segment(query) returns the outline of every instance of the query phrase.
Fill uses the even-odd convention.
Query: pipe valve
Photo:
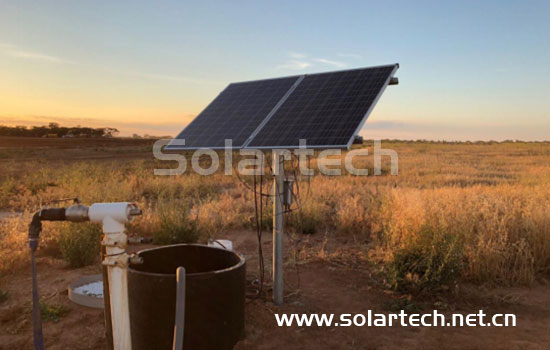
[[[83,205],[78,204],[68,207],[65,211],[65,216],[67,221],[76,222],[84,222],[89,220],[89,216],[88,215],[89,209],[88,207]]]

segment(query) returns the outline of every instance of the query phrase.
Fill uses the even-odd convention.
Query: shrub
[[[196,220],[191,220],[189,217],[189,209],[185,206],[163,206],[158,208],[159,223],[152,233],[154,244],[161,244],[194,243],[198,242],[199,236],[199,232],[197,228]]]
[[[11,218],[0,220],[0,275],[2,275],[15,272],[17,269],[28,266],[29,257],[28,238],[26,234],[30,220],[29,214],[24,216]]]
[[[298,232],[304,234],[313,234],[317,232],[320,226],[328,226],[330,221],[331,207],[324,202],[316,202],[313,201],[305,203],[300,209],[293,211],[289,218],[289,226],[293,228]]]
[[[262,215],[262,219],[261,217],[260,223],[262,230],[266,230],[269,231],[273,230],[273,211],[272,206],[268,208],[267,209],[266,211],[264,208]],[[253,228],[257,227],[256,226],[255,218],[253,218]]]
[[[373,232],[373,227],[379,220],[376,216],[379,211],[379,207],[380,203],[368,189],[361,188],[355,191],[360,193],[342,196],[336,206],[334,217],[337,230],[343,233],[364,235],[364,237],[368,237]],[[349,191],[352,192],[351,188]]]
[[[59,235],[59,249],[64,259],[69,263],[71,267],[81,267],[92,264],[100,252],[100,243],[102,232],[99,225],[78,223],[79,224],[69,223],[65,223],[61,228]]]
[[[196,223],[200,232],[207,238],[214,237],[220,233],[227,230],[247,228],[256,228],[254,213],[254,204],[253,200],[246,196],[249,194],[245,192],[235,194],[225,193],[221,195],[216,199],[206,200],[197,203],[191,212],[191,216],[196,218]],[[269,211],[264,206],[264,215],[269,215]]]
[[[0,185],[0,208],[4,208],[9,206],[10,201],[11,197],[15,194],[16,190],[16,185],[14,180],[10,178],[6,178],[8,179],[3,179],[3,180]]]
[[[463,251],[459,236],[437,231],[429,226],[423,226],[415,237],[403,247],[395,251],[389,265],[389,280],[391,287],[401,292],[420,293],[424,291],[437,291],[453,283],[461,275],[463,256]]]
[[[297,216],[298,221],[295,227],[303,234],[313,234],[317,232],[318,218],[309,211],[303,211],[305,212],[298,213]]]
[[[40,311],[42,320],[46,321],[58,322],[60,318],[67,314],[69,311],[69,309],[63,305],[48,304],[42,300],[40,303]]]

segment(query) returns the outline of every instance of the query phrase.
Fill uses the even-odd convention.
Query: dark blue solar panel
[[[307,146],[316,147],[344,147],[348,146],[386,86],[398,65],[390,65],[378,67],[307,75],[255,136],[247,146],[249,148],[261,147],[270,148],[283,147],[294,148],[298,146],[300,138],[306,140]]]
[[[224,148],[226,138],[231,140],[235,148],[243,147],[244,143],[287,92],[299,77],[289,77],[238,83],[232,83],[197,116],[176,138],[185,140],[185,144],[181,146],[168,146],[169,149],[179,149],[186,148],[190,149],[205,148]]]

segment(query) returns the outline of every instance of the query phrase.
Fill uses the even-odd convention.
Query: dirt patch
[[[61,305],[68,309],[68,313],[57,322],[44,322],[45,347],[49,349],[102,349],[106,348],[103,323],[103,311],[84,307],[73,303],[67,297],[67,286],[73,280],[82,275],[92,274],[101,272],[99,263],[82,269],[69,269],[65,263],[59,260],[42,257],[38,259],[39,287],[41,299],[48,304]],[[13,275],[0,277],[0,288],[8,293],[7,300],[0,305],[0,349],[33,349],[32,338],[31,304],[31,280],[29,271],[21,271]]]
[[[534,307],[530,305],[530,298],[525,296],[515,304],[472,304],[464,303],[457,305],[455,312],[465,313],[476,312],[481,308],[488,313],[516,313],[518,320],[518,328],[457,328],[367,327],[276,327],[274,313],[333,313],[337,315],[344,313],[366,313],[370,310],[382,313],[389,312],[387,306],[392,300],[391,295],[370,286],[368,272],[332,266],[322,261],[302,266],[300,294],[287,300],[285,305],[278,307],[270,303],[256,301],[247,308],[247,338],[236,348],[241,349],[418,349],[545,349],[550,340],[548,311],[550,311],[548,292],[550,288],[537,288],[527,293],[540,296],[546,295],[543,305]],[[420,312],[432,312],[427,303]]]
[[[276,306],[269,299],[269,283],[264,297],[246,301],[246,338],[237,345],[236,349],[458,349],[546,349],[550,341],[550,287],[542,285],[531,288],[510,288],[494,289],[489,293],[474,286],[465,287],[460,298],[449,298],[442,312],[477,312],[480,308],[489,313],[515,313],[517,317],[517,328],[424,328],[400,327],[384,328],[354,327],[277,327],[274,313],[346,313],[389,312],[388,307],[400,297],[384,289],[369,263],[360,259],[312,258],[307,262],[296,265],[288,263],[285,271],[286,297],[284,306]],[[60,304],[68,308],[69,312],[56,323],[48,322],[43,325],[47,349],[107,349],[104,334],[103,311],[84,307],[74,304],[68,300],[66,288],[70,281],[82,275],[98,273],[100,269],[99,260],[92,266],[80,269],[69,269],[64,262],[43,256],[38,261],[41,297],[49,303]],[[0,304],[0,349],[32,349],[32,334],[30,313],[31,283],[29,272],[25,270],[11,275],[0,277],[0,288],[8,293],[8,299]],[[232,238],[236,249],[247,257],[248,280],[256,278],[258,257],[256,251],[256,237],[254,232],[235,232],[219,238]],[[437,301],[442,306],[440,298],[426,299],[416,302],[423,312],[432,312]],[[265,235],[264,250],[266,257],[266,266],[270,266],[270,235]],[[308,238],[310,249],[315,250],[322,237]],[[353,244],[338,240],[339,247],[353,250]],[[132,250],[143,249],[149,246],[133,246]]]

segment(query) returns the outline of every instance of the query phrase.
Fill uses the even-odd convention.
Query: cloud
[[[335,67],[342,68],[347,66],[347,64],[345,62],[335,61],[323,58],[314,58],[313,61],[326,65],[329,65]]]
[[[206,80],[183,76],[173,75],[168,75],[149,73],[130,72],[126,72],[125,74],[133,76],[156,80],[163,80],[170,81],[183,82],[204,85],[218,85],[222,84],[221,82]]]
[[[528,141],[541,141],[548,140],[546,129],[541,125],[487,123],[481,122],[464,124],[442,121],[437,122],[426,120],[407,121],[401,120],[367,120],[366,124],[360,132],[360,134],[367,139],[390,139],[417,140],[421,139],[432,140],[462,141],[495,140],[499,141],[516,139]]]
[[[400,121],[373,121],[368,124],[369,128],[379,130],[400,129],[410,129],[412,128],[417,129],[419,125],[412,123],[407,123]]]
[[[122,71],[100,66],[78,64],[91,69],[98,69],[113,74],[138,77],[147,79],[182,82],[201,85],[222,85],[222,82],[208,80],[184,76],[174,75],[168,75],[152,73],[130,72],[122,70]],[[48,63],[77,65],[76,62],[50,55],[24,49],[21,49],[12,44],[6,43],[0,43],[0,53],[13,57],[22,59]]]
[[[303,59],[307,57],[305,54],[294,52],[290,52],[289,54],[289,58],[290,57],[294,59]]]
[[[301,70],[310,67],[312,64],[306,61],[298,60],[290,60],[280,65],[279,64],[278,68],[296,70]]]
[[[11,44],[7,44],[3,43],[5,44],[0,44],[0,48],[4,54],[12,57],[35,61],[50,63],[61,64],[75,64],[74,62],[54,56],[42,53],[30,51],[18,48]]]
[[[337,56],[344,58],[360,59],[364,58],[360,55],[351,53],[337,53]]]
[[[308,58],[308,55],[301,53],[291,51],[287,54],[288,60],[282,64],[281,64],[276,67],[280,69],[297,70],[302,70],[318,65],[332,66],[333,67],[342,68],[347,66],[347,63],[339,61],[323,58]]]
[[[47,62],[53,63],[57,63],[74,64],[74,62],[62,59],[57,57],[34,52],[15,50],[8,50],[7,52],[10,56],[15,57],[32,60]]]

